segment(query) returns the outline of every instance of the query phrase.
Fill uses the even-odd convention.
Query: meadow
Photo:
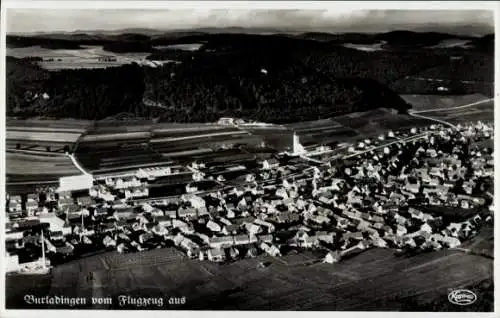
[[[458,124],[462,123],[482,121],[485,122],[494,122],[494,101],[492,100],[480,104],[474,105],[470,107],[454,109],[434,111],[429,111],[422,114],[423,115],[435,118],[449,122],[453,124]]]
[[[467,94],[465,95],[400,95],[404,100],[412,105],[412,110],[415,111],[431,110],[437,108],[451,108],[455,107],[469,104],[489,99],[485,95],[479,94]]]
[[[384,134],[391,130],[408,130],[414,127],[419,127],[431,125],[433,121],[425,119],[416,118],[409,115],[401,114],[395,114],[385,109],[377,109],[365,112],[360,112],[334,117],[330,119],[304,122],[287,125],[288,128],[296,132],[300,139],[300,143],[305,146],[325,144],[333,144],[341,142],[355,141],[363,138],[374,137],[380,134]]]
[[[205,261],[183,259],[176,251],[169,248],[144,252],[139,255],[116,255],[115,252],[93,256],[53,268],[49,294],[57,295],[62,293],[68,296],[104,295],[116,298],[120,294],[140,296],[148,295],[152,296],[173,295],[186,297],[186,304],[174,309],[265,310],[400,310],[410,299],[415,302],[415,311],[418,307],[447,295],[449,288],[465,288],[491,278],[493,269],[492,260],[484,257],[448,250],[427,253],[409,257],[395,256],[392,250],[375,248],[337,264],[327,264],[313,261],[312,256],[277,259],[262,254],[254,259],[245,259],[234,263],[218,264]],[[270,263],[267,267],[260,269],[257,265],[262,262]],[[11,282],[15,279],[7,279],[7,287],[15,289]],[[92,272],[94,280],[88,282],[85,278]],[[457,311],[464,310],[458,306],[451,308]]]
[[[53,156],[28,154],[8,152],[6,154],[6,166],[7,184],[12,183],[17,183],[21,182],[25,183],[36,182],[44,182],[57,181],[59,177],[66,176],[77,175],[82,174],[73,164],[70,158],[63,155]]]

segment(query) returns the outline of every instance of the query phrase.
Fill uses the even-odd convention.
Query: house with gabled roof
[[[317,237],[319,241],[329,244],[333,244],[334,240],[334,238],[336,235],[337,234],[333,232],[319,231],[321,232],[316,232],[316,237]]]
[[[311,221],[317,224],[328,224],[330,223],[330,219],[328,217],[321,215],[313,215],[308,219]]]
[[[66,207],[73,205],[74,205],[74,201],[73,198],[63,197],[64,198],[59,198],[58,202],[58,206],[59,210],[63,211]]]
[[[210,237],[208,235],[201,233],[196,232],[196,233],[193,234],[195,235],[201,239],[204,243],[208,245],[210,242]]]
[[[232,224],[230,225],[225,225],[222,229],[221,233],[227,236],[237,234],[240,228],[240,226],[236,224]]]
[[[234,244],[234,240],[232,236],[225,236],[221,237],[214,237],[210,238],[209,245],[212,248],[224,248],[232,246]]]
[[[194,258],[198,256],[199,254],[200,248],[198,244],[194,243],[191,239],[187,238],[183,238],[185,239],[181,241],[179,245],[179,247],[183,249],[186,253],[189,258]]]
[[[197,211],[195,208],[191,207],[183,208],[185,207],[180,207],[177,212],[179,218],[193,218],[197,216]]]
[[[207,257],[209,261],[216,262],[221,262],[225,260],[225,254],[223,250],[219,248],[212,248],[207,251]]]
[[[38,202],[34,201],[27,201],[26,204],[26,211],[28,215],[29,216],[33,216],[37,210],[38,208]]]
[[[327,263],[331,264],[339,262],[341,260],[341,256],[340,252],[336,250],[337,251],[332,251],[328,252],[323,260],[323,263]]]
[[[372,244],[377,247],[385,248],[389,245],[388,244],[383,238],[379,237],[371,237],[372,243]]]
[[[359,241],[363,240],[363,236],[362,232],[358,231],[356,232],[347,232],[342,235],[342,239],[345,241],[347,241],[350,239]]]
[[[246,230],[250,235],[254,235],[258,234],[262,232],[262,229],[260,225],[253,223],[245,223],[244,226]]]
[[[453,248],[459,246],[461,243],[459,239],[455,237],[447,236],[445,235],[442,240],[441,243],[449,247],[449,248]]]
[[[266,234],[264,235],[260,235],[258,236],[258,240],[264,242],[268,243],[272,243],[273,239],[273,236],[270,234]]]
[[[234,245],[242,245],[249,244],[251,243],[250,236],[246,234],[239,234],[241,235],[236,235],[232,238],[234,238]]]
[[[137,214],[136,213],[133,207],[128,207],[124,208],[115,208],[113,216],[118,220],[125,219],[135,218]]]
[[[384,224],[380,222],[377,222],[373,223],[372,227],[378,230],[382,230],[384,225]]]
[[[360,231],[365,231],[371,227],[372,225],[373,224],[369,222],[362,219],[360,219],[358,225],[357,223],[356,229]]]
[[[163,214],[171,219],[176,219],[177,217],[177,211],[175,210],[165,210]]]
[[[211,220],[209,220],[206,225],[206,226],[210,231],[215,232],[220,232],[222,229],[221,225]]]
[[[407,232],[407,231],[406,227],[398,224],[397,227],[396,231],[396,235],[402,236],[406,234]]]
[[[208,208],[207,210],[206,206],[202,206],[197,209],[197,214],[199,217],[204,216],[205,216],[209,215]]]
[[[144,211],[151,214],[152,216],[157,217],[163,217],[165,215],[163,211],[163,210],[160,209],[156,207],[152,207],[149,211]]]
[[[221,223],[227,226],[227,225],[231,225],[232,223],[232,222],[225,218],[221,217],[219,219],[220,223]]]
[[[274,257],[281,256],[281,254],[280,250],[276,246],[263,242],[258,246],[263,250],[263,251],[269,255]]]

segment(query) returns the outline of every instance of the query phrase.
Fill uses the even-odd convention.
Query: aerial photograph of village
[[[494,180],[494,12],[485,4],[482,10],[430,10],[253,9],[249,7],[197,10],[186,8],[138,9],[82,9],[6,8],[5,65],[5,210],[3,214],[5,299],[6,309],[194,310],[494,312],[493,256]]]

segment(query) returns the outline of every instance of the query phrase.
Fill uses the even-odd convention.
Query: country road
[[[482,104],[487,103],[494,100],[494,98],[490,98],[488,99],[468,104],[450,108],[440,108],[428,110],[409,112],[409,115],[415,117],[434,121],[448,126],[456,130],[458,130],[457,126],[449,122],[439,119],[436,118],[423,115],[420,115],[420,113],[424,113],[440,111],[447,110],[454,110],[467,108]],[[473,145],[474,144],[476,148],[478,148],[477,144],[473,141]]]
[[[446,111],[460,109],[466,108],[482,104],[489,102],[494,100],[494,98],[490,98],[484,100],[468,104],[455,107],[445,108],[439,108],[431,109],[416,111],[410,111],[410,115],[422,113],[432,112],[441,111]]]
[[[437,82],[447,82],[451,80],[449,79],[431,78],[424,77],[406,76],[405,79],[413,79],[422,81]],[[468,84],[483,83],[488,83],[492,84],[490,82],[482,81],[477,81],[463,80],[459,80],[460,83]]]
[[[388,143],[374,147],[372,147],[366,150],[349,155],[343,157],[343,159],[348,159],[354,157],[385,147],[398,143],[410,141],[415,140],[426,137],[428,133],[427,132],[418,135],[412,136],[402,139],[398,139],[389,143]]]
[[[417,114],[413,113],[410,113],[410,117],[411,116],[424,119],[435,121],[439,123],[444,124],[444,125],[452,127],[454,129],[458,129],[458,127],[456,125],[452,124],[449,122],[439,119],[422,115]]]
[[[436,118],[423,115],[419,115],[422,113],[433,112],[447,110],[453,110],[466,108],[471,107],[489,102],[495,99],[493,98],[488,99],[468,104],[455,107],[447,108],[439,108],[427,110],[417,111],[413,111],[409,112],[409,115],[415,117],[430,120],[450,127],[454,129],[458,129],[457,126],[449,122]],[[379,149],[383,147],[389,146],[393,144],[411,140],[423,138],[428,133],[426,133],[415,136],[408,137],[404,139],[399,139],[389,143],[375,147],[370,148],[364,151],[349,155],[346,156],[342,159],[347,159],[358,156],[371,151]]]
[[[73,164],[78,168],[77,169],[81,171],[83,175],[90,175],[79,163],[76,159],[74,155],[75,154],[69,154],[67,155],[71,160]]]

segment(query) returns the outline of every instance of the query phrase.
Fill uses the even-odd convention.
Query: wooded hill
[[[141,117],[158,117],[162,120],[176,122],[200,122],[213,121],[224,116],[242,117],[246,119],[280,123],[324,118],[339,114],[385,107],[404,112],[410,107],[397,94],[407,86],[400,82],[431,68],[444,68],[452,76],[475,73],[479,62],[487,71],[492,55],[476,51],[458,51],[464,61],[450,67],[450,51],[410,48],[364,52],[343,47],[337,40],[327,41],[310,40],[310,36],[227,34],[195,34],[185,36],[160,36],[150,37],[143,35],[125,34],[102,37],[94,35],[72,35],[79,40],[58,37],[30,39],[27,43],[48,47],[52,46],[100,44],[107,50],[118,52],[149,51],[151,60],[178,60],[179,64],[169,63],[157,68],[142,67],[133,64],[115,68],[88,70],[68,70],[49,72],[39,67],[32,61],[7,58],[7,114],[13,116],[42,116],[99,119],[127,112]],[[200,50],[192,52],[166,48],[153,48],[160,44],[179,44],[183,43],[204,43]],[[25,43],[21,36],[9,40],[19,46]],[[476,39],[483,49],[487,46],[488,38]],[[431,40],[418,42],[433,43],[441,36],[434,35]],[[493,77],[492,72],[481,75],[487,80]],[[367,41],[367,37],[358,36],[361,41]],[[40,98],[45,92],[50,98]],[[393,34],[386,39],[399,38]],[[464,89],[458,84],[457,91]]]

